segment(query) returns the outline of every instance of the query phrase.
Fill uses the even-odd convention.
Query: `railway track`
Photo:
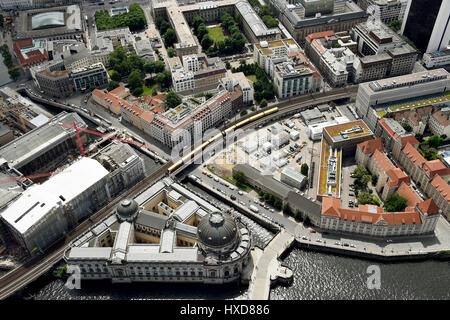
[[[116,198],[66,235],[66,237],[58,241],[54,244],[42,254],[35,257],[20,267],[13,270],[0,278],[0,299],[5,299],[31,282],[49,270],[52,266],[63,258],[64,252],[73,240],[85,232],[88,228],[104,219],[123,198],[128,197],[134,197],[142,191],[146,185],[150,184],[157,180],[167,173],[177,173],[191,163],[183,163],[175,170],[169,170],[174,164],[170,160],[156,171]],[[351,94],[356,93],[357,87],[352,87],[321,93],[310,94],[286,101],[262,110],[263,116],[259,117],[253,121],[247,122],[240,128],[245,129],[257,126],[282,115],[314,104],[325,103],[323,102],[347,97]],[[238,120],[241,122],[255,116],[250,114]],[[278,108],[277,112],[265,114],[271,108]],[[226,126],[225,130],[237,124],[236,121]]]
[[[91,216],[90,220],[86,220],[79,225],[73,230],[67,234],[65,238],[57,242],[42,255],[37,256],[22,266],[9,272],[0,279],[0,299],[4,299],[11,295],[49,270],[52,266],[63,258],[64,252],[72,241],[85,232],[88,227],[99,222],[110,214],[112,211],[124,197],[135,197],[147,185],[160,178],[167,173],[167,169],[172,163],[168,162],[151,175],[145,178],[130,189],[112,201],[107,205]]]

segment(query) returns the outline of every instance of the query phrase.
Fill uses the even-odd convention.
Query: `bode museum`
[[[241,221],[230,214],[221,211],[180,184],[169,178],[164,178],[151,186],[133,199],[123,199],[116,208],[115,213],[93,227],[74,241],[65,253],[64,257],[69,267],[79,266],[82,279],[111,279],[112,283],[144,281],[153,282],[178,282],[223,283],[241,281],[251,258],[252,239],[248,229]]]

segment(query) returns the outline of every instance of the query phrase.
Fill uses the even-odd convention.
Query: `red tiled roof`
[[[386,171],[387,175],[389,176],[390,180],[388,183],[389,186],[394,186],[398,185],[403,182],[408,183],[410,182],[410,177],[405,174],[400,168],[396,168]]]
[[[383,151],[383,147],[382,140],[381,138],[377,138],[375,139],[369,140],[361,143],[357,145],[361,150],[364,154],[368,154],[372,153],[376,150]]]
[[[434,160],[426,161],[423,165],[423,170],[430,173],[431,178],[432,177],[437,174],[437,175],[442,176],[449,175],[450,173],[450,168],[448,168],[443,164],[441,160],[438,159]]]
[[[390,170],[395,168],[393,164],[390,161],[385,154],[376,149],[373,154],[371,158],[381,170],[382,172],[386,172]]]
[[[398,195],[407,199],[407,203],[408,207],[415,207],[416,202],[417,203],[421,203],[422,201],[419,197],[408,184],[404,183],[402,183],[398,189],[397,191]]]
[[[408,142],[404,148],[402,149],[403,153],[415,164],[413,165],[419,166],[426,162],[426,161],[422,155],[409,143]]]
[[[450,187],[447,182],[438,175],[434,175],[436,176],[432,179],[431,183],[435,188],[443,197],[446,201],[450,202]]]
[[[142,119],[147,122],[150,123],[152,122],[154,118],[154,114],[152,112],[148,111],[145,111],[140,115],[141,119]]]
[[[427,213],[429,215],[435,214],[439,213],[439,209],[433,199],[429,198],[431,199],[426,200],[419,204],[419,208],[423,213]]]
[[[413,135],[409,135],[407,136],[401,137],[401,144],[403,148],[407,143],[409,143],[414,146],[418,145],[419,143],[419,142]]]
[[[398,137],[398,134],[394,132],[386,122],[384,118],[381,118],[379,121],[379,122],[384,129],[395,139]]]
[[[310,40],[316,39],[332,36],[335,34],[333,30],[329,30],[325,31],[309,34],[306,38],[307,41],[310,42],[312,41]]]

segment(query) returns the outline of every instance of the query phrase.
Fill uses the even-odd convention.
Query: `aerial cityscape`
[[[345,300],[450,300],[450,0],[0,0],[0,275],[0,300]],[[199,314],[203,310],[187,307],[177,314]],[[270,313],[253,305],[255,314]],[[208,318],[222,312],[211,308]]]

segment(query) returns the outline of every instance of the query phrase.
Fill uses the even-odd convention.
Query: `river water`
[[[369,299],[441,299],[450,300],[450,262],[446,262],[430,260],[418,262],[380,263],[366,260],[310,251],[306,251],[294,248],[282,262],[294,272],[294,280],[290,287],[278,286],[272,288],[270,296],[271,300]],[[82,282],[82,290],[69,290],[64,285],[64,281],[50,276],[43,276],[28,286],[20,295],[24,297],[34,296],[35,300],[68,300],[155,299],[247,299],[247,287],[235,284],[218,286],[191,284],[153,283],[137,283],[130,285],[111,284],[110,281],[88,281]],[[252,233],[255,245],[263,247],[272,239],[274,235],[253,221],[244,216],[240,215],[243,222],[247,224]],[[367,282],[368,275],[367,268],[371,265],[379,265],[381,285],[379,289],[368,289]],[[190,183],[186,183],[189,188],[199,193],[213,204],[218,201]],[[147,171],[153,172],[157,167],[152,160],[144,156]]]

